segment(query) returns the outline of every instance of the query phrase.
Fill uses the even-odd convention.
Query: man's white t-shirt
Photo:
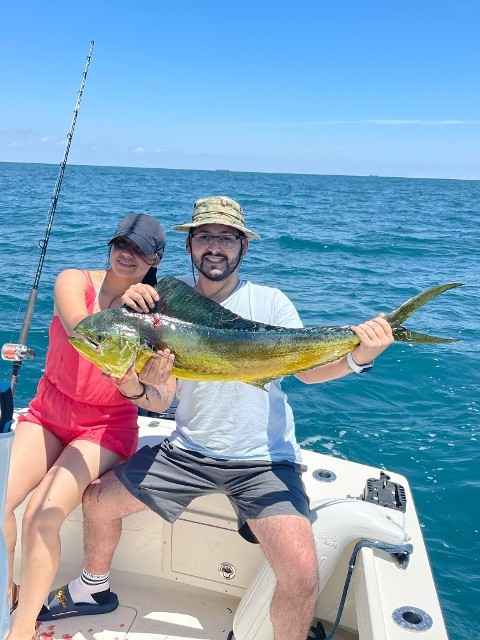
[[[169,439],[176,446],[214,458],[227,459],[246,459],[300,462],[300,449],[296,441],[293,414],[286,396],[281,389],[281,379],[268,383],[265,390],[240,382],[200,382],[178,379],[177,384],[178,407],[176,411],[176,428]],[[257,285],[247,281],[242,281],[222,306],[242,317],[271,325],[298,328],[303,326],[294,305],[280,290],[270,287]],[[181,278],[193,285],[192,279]]]

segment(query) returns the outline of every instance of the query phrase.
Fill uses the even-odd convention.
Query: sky
[[[2,4],[0,31],[1,76],[0,93],[0,161],[60,164],[91,42],[95,43],[68,161],[75,164],[340,175],[368,175],[466,179],[480,179],[480,3],[476,0],[364,0],[238,0],[234,2],[215,0],[81,0],[18,0]]]

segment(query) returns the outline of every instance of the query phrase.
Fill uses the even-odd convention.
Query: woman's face
[[[122,237],[114,239],[111,246],[110,257],[110,262],[113,269],[120,275],[128,277],[133,277],[137,276],[140,282],[150,268],[158,266],[160,259],[156,253],[153,253],[148,255],[142,252],[136,244],[128,238]]]

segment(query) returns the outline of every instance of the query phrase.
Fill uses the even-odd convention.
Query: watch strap
[[[373,367],[374,361],[372,361],[363,365],[359,365],[353,360],[352,353],[348,351],[346,358],[348,365],[352,371],[358,374],[365,372],[369,370]]]

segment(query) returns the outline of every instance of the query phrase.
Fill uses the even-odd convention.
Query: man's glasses
[[[224,249],[234,249],[237,245],[237,241],[246,236],[242,235],[224,234],[218,235],[214,235],[206,233],[200,233],[198,234],[192,234],[191,237],[194,242],[199,246],[203,246],[205,247],[210,245],[212,241],[216,239],[220,247]]]

